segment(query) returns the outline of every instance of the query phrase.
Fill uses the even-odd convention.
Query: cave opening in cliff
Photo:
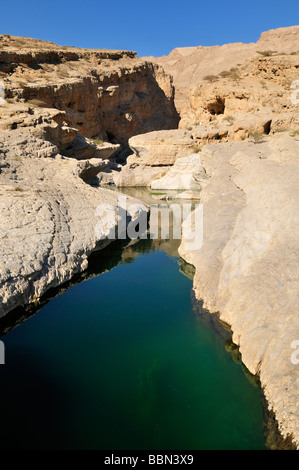
[[[210,114],[213,115],[217,115],[224,114],[225,108],[225,102],[222,98],[218,97],[217,96],[216,100],[209,104],[208,104],[207,108]]]
[[[269,120],[269,121],[265,123],[263,127],[264,131],[265,132],[263,133],[268,135],[270,132],[271,128],[272,120]]]
[[[108,130],[106,130],[107,137],[109,142],[112,143],[118,143],[118,142],[115,135],[110,131]]]

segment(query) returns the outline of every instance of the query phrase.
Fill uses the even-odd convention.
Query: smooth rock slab
[[[198,154],[192,154],[191,156],[178,158],[175,163],[170,169],[165,176],[151,182],[151,188],[154,189],[177,190],[195,190],[199,191],[201,187],[198,181],[199,177],[204,175],[204,171]]]
[[[292,343],[299,339],[299,261],[299,214],[298,210],[299,202],[299,140],[285,135],[265,138],[265,142],[256,145],[250,142],[211,145],[204,148],[201,155],[203,165],[210,179],[201,193],[204,217],[204,233],[202,249],[195,251],[186,251],[184,240],[179,250],[181,257],[195,266],[194,287],[196,298],[204,300],[204,306],[212,312],[219,312],[221,320],[231,325],[234,343],[240,346],[243,362],[253,374],[259,374],[267,401],[276,414],[280,430],[284,436],[291,435],[298,447],[299,443],[299,401],[298,397],[299,375],[299,364],[291,363]]]

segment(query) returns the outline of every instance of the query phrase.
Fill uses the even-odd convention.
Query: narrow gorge
[[[144,253],[163,249],[193,281],[193,309],[214,319],[219,329],[227,330],[232,356],[238,351],[238,359],[250,380],[258,379],[270,415],[281,433],[266,439],[268,448],[299,448],[298,364],[291,360],[295,342],[299,340],[298,314],[299,308],[298,295],[299,279],[298,256],[299,107],[294,83],[298,82],[299,26],[266,31],[257,43],[175,49],[169,56],[138,58],[136,52],[80,49],[37,40],[6,35],[0,36],[0,77],[5,93],[0,109],[0,329],[6,334],[42,308],[53,296],[64,291],[74,283],[84,281],[94,257],[101,263],[115,242],[96,229],[100,219],[98,207],[105,204],[119,209],[119,196],[124,195],[150,219],[150,205],[192,204],[195,209],[183,223],[183,238],[173,246],[169,241],[147,246],[145,241],[125,245],[118,255],[126,264],[137,258],[135,283],[140,275],[138,263],[144,264],[156,289],[154,270],[146,256],[142,257],[137,249],[145,244]],[[198,203],[203,206],[203,246],[197,250],[185,249],[189,231],[194,230]],[[105,234],[119,229],[117,211],[104,228]],[[156,400],[152,379],[146,372],[140,383],[152,391],[151,399]],[[242,384],[240,390],[255,408],[253,393]],[[186,345],[194,340],[183,324]],[[156,251],[161,270],[167,261]],[[160,366],[155,363],[150,373],[155,375]],[[153,405],[152,401],[143,411],[145,417]],[[237,445],[245,446],[245,440],[236,438]],[[129,214],[126,225],[137,215]],[[252,445],[263,446],[258,438]],[[103,273],[114,268],[108,264]],[[120,273],[117,282],[125,282]],[[133,288],[129,296],[138,296]],[[174,301],[169,300],[170,307],[174,309]],[[166,281],[164,289],[171,289]],[[187,283],[182,292],[187,293]]]

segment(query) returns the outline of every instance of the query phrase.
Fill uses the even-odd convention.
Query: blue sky
[[[0,18],[0,32],[20,36],[25,36],[52,41],[64,45],[92,48],[103,48],[136,50],[139,56],[150,55],[158,56],[168,54],[174,47],[219,45],[231,42],[256,42],[261,32],[269,29],[294,25],[299,23],[299,0],[293,0],[250,0],[246,2],[233,0],[229,1],[209,0],[204,1],[188,0],[183,1],[155,0],[148,2],[140,0],[119,0],[105,1],[83,0],[21,1],[7,0],[1,3]]]

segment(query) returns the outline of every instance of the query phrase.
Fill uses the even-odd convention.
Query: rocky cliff
[[[174,90],[171,79],[160,66],[138,59],[134,52],[122,51],[86,50],[58,46],[52,43],[3,35],[0,39],[0,77],[5,89],[5,100],[0,107],[0,209],[1,215],[0,238],[0,317],[19,306],[37,302],[48,289],[69,280],[76,273],[86,269],[89,253],[105,246],[95,228],[100,219],[96,214],[97,205],[107,203],[116,208],[118,200],[117,194],[106,189],[91,187],[88,183],[100,172],[112,164],[111,157],[132,135],[157,129],[169,129],[177,126],[178,118],[173,101]],[[117,222],[113,219],[108,227],[113,228]]]
[[[180,129],[142,135],[129,141],[133,153],[120,173],[114,175],[114,182],[120,186],[144,184],[159,192],[161,198],[199,198],[203,206],[203,245],[201,249],[188,251],[183,240],[179,253],[185,260],[195,266],[194,289],[197,299],[232,328],[234,343],[240,347],[243,362],[253,374],[258,374],[270,408],[275,412],[281,433],[299,446],[298,364],[291,361],[293,351],[292,344],[299,339],[298,320],[298,294],[299,283],[298,260],[298,233],[299,131],[299,100],[294,98],[294,85],[299,78],[299,26],[264,32],[256,44],[233,44],[222,46],[175,49],[168,57],[154,59],[173,75],[176,92],[176,104],[181,116]],[[194,213],[190,219],[194,226]]]
[[[246,44],[242,43],[227,44],[220,46],[203,47],[203,46],[180,48],[174,49],[169,55],[158,58],[150,57],[149,59],[163,66],[166,72],[172,75],[176,92],[176,107],[182,116],[191,88],[205,83],[204,77],[212,76],[221,79],[221,73],[226,72],[241,66],[247,61],[259,57],[268,52],[282,55],[295,53],[299,51],[299,25],[267,31],[262,33],[260,39],[255,43]],[[236,74],[236,69],[232,72]]]
[[[49,142],[39,139],[26,130],[1,131],[2,142],[0,146],[1,162],[0,187],[0,212],[1,216],[0,235],[0,317],[19,306],[35,303],[51,288],[70,280],[74,274],[79,273],[87,268],[89,256],[93,250],[103,248],[112,241],[101,236],[115,230],[117,237],[117,217],[118,195],[115,191],[92,187],[85,181],[89,173],[96,173],[107,166],[107,162],[101,159],[93,158],[81,161],[60,155],[57,148]],[[107,203],[116,209],[115,216],[111,215],[107,227],[97,227],[101,218],[97,211],[97,207]],[[130,202],[139,203],[131,198]]]
[[[0,78],[4,83],[7,102],[23,102],[35,107],[53,108],[64,111],[64,124],[77,129],[82,135],[116,143],[126,143],[129,138],[134,135],[155,130],[176,128],[179,120],[173,101],[174,90],[171,79],[160,66],[137,58],[135,52],[117,51],[85,50],[68,47],[62,47],[46,42],[9,36],[0,36]],[[22,122],[11,119],[11,129],[22,127]]]
[[[299,138],[279,134],[272,137],[265,137],[263,142],[256,144],[252,142],[238,142],[208,145],[201,151],[201,162],[207,174],[200,197],[204,213],[203,226],[204,232],[202,249],[192,251],[186,250],[184,240],[179,250],[182,257],[196,267],[194,289],[196,297],[202,300],[210,312],[218,313],[221,320],[230,325],[233,332],[233,340],[240,348],[243,362],[253,374],[259,374],[265,395],[271,408],[275,412],[283,436],[290,436],[299,446],[299,407],[298,396],[299,366],[291,361],[292,343],[299,338],[298,319],[299,306],[298,299],[299,274],[298,265],[299,248],[297,235],[299,227],[298,209],[299,155]]]
[[[2,299],[0,314],[5,314],[17,305],[37,301],[48,288],[69,279],[87,266],[88,255],[100,242],[95,235],[96,207],[101,201],[116,205],[116,193],[87,185],[95,175],[109,167],[111,172],[102,177],[102,184],[114,182],[119,186],[148,186],[160,190],[187,190],[178,197],[191,199],[199,195],[204,207],[204,243],[202,249],[190,252],[181,246],[180,255],[195,266],[194,289],[196,297],[233,328],[233,341],[240,347],[243,361],[251,372],[259,374],[265,395],[278,420],[281,432],[299,445],[298,366],[291,362],[292,342],[298,339],[298,241],[299,121],[298,102],[291,99],[291,85],[298,77],[299,26],[263,33],[258,43],[178,49],[165,58],[156,59],[157,65],[138,59],[134,53],[123,51],[92,51],[62,47],[38,41],[2,36],[0,51],[0,78],[5,84],[6,102],[0,109],[0,206],[1,212],[0,295]],[[129,142],[132,153],[121,170],[111,162],[119,146]],[[162,70],[160,63],[174,76],[176,106],[181,114],[180,129],[176,129],[179,119],[174,104],[174,90],[171,78]]]

